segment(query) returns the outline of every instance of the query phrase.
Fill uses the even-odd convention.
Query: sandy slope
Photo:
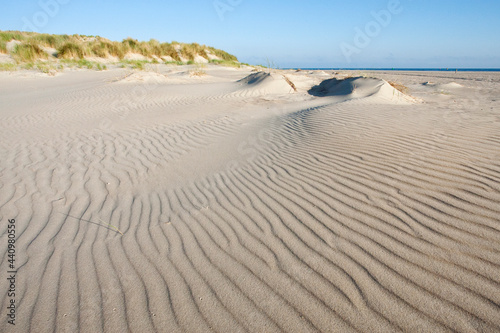
[[[407,84],[413,97],[404,96],[382,80],[356,77],[340,82],[323,73],[283,71],[269,74],[209,66],[205,77],[191,77],[188,68],[160,67],[157,72],[91,71],[67,72],[52,78],[26,73],[0,73],[0,232],[2,332],[209,332],[344,332],[353,331],[376,332],[499,332],[500,328],[500,145],[499,74],[469,73],[376,73],[377,77]],[[7,220],[15,217],[17,241],[16,326],[7,325]]]

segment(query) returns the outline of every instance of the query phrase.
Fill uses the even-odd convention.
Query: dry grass
[[[181,60],[180,57],[173,44],[165,43],[163,43],[160,45],[162,57],[163,56],[167,56],[171,57],[174,61],[179,61]]]
[[[401,92],[405,94],[408,94],[409,90],[409,88],[400,83],[392,81],[388,81],[388,82],[392,87]]]
[[[98,36],[70,35],[55,35],[16,31],[0,31],[0,53],[9,53],[6,46],[8,42],[15,40],[21,42],[12,55],[20,63],[33,62],[42,59],[84,59],[88,57],[98,57],[102,58],[115,57],[123,60],[127,53],[138,53],[150,59],[156,59],[164,57],[169,57],[173,60],[169,62],[179,64],[181,57],[193,62],[197,55],[209,60],[209,53],[219,57],[224,65],[237,65],[237,58],[224,51],[196,43],[186,44],[177,42],[163,43],[153,39],[146,42],[131,38],[127,38],[120,42],[112,41]],[[56,48],[56,58],[49,57],[43,47]]]
[[[207,75],[206,71],[203,69],[207,66],[203,65],[196,65],[193,69],[189,71],[190,76],[197,76],[199,77]]]
[[[224,60],[212,59],[214,60],[210,60],[209,63],[220,65],[228,67],[241,68],[242,63],[237,62],[237,61],[228,60]]]
[[[222,50],[216,49],[212,47],[209,47],[207,48],[209,52],[222,59],[222,60],[233,61],[238,61],[236,57]]]
[[[46,52],[38,45],[31,42],[27,42],[29,43],[24,43],[17,45],[12,53],[13,58],[19,63],[31,62],[40,59],[46,59],[48,56]]]
[[[105,58],[112,56],[115,56],[119,58],[119,59],[123,59],[125,55],[125,51],[124,50],[119,43],[106,41],[100,41],[95,43],[94,43],[90,49],[92,55],[94,55],[98,57]]]
[[[0,53],[4,54],[8,53],[7,48],[7,42],[2,40],[0,40]]]
[[[12,63],[0,63],[0,71],[15,71],[17,69],[17,65]]]
[[[295,85],[289,78],[284,75],[283,76],[283,77],[287,83],[291,86],[291,89],[292,87],[294,91],[297,92],[297,89]]]
[[[63,45],[57,49],[57,52],[58,58],[67,59],[73,58],[76,59],[82,59],[86,56],[90,56],[92,54],[87,50],[86,46],[80,43],[68,42]]]

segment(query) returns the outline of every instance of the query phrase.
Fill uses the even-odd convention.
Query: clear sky
[[[5,1],[0,14],[0,30],[33,30],[45,33],[99,35],[114,40],[121,40],[129,36],[141,40],[156,39],[162,41],[196,42],[220,48],[237,56],[240,61],[252,64],[266,64],[266,57],[278,67],[397,67],[500,68],[500,0],[316,0],[274,0],[194,0],[190,1],[148,0],[138,1],[84,0],[41,0],[37,1]]]

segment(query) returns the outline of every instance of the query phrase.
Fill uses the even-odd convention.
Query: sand
[[[205,68],[206,75],[193,75],[193,67],[158,66],[155,70],[140,72],[117,69],[99,72],[84,70],[66,71],[53,76],[31,72],[0,73],[0,211],[1,227],[0,332],[413,332],[500,332],[500,73],[385,72],[278,71],[266,72],[211,66]],[[15,297],[8,296],[8,219],[15,219]],[[15,326],[8,323],[7,310],[12,298],[16,302]],[[409,87],[409,96],[394,89],[386,81],[396,81]]]

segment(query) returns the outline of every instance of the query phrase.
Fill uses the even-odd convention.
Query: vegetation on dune
[[[59,35],[41,34],[38,34],[31,36],[27,39],[34,43],[48,47],[55,48],[57,49],[66,43],[70,42],[73,38],[67,35]]]
[[[179,61],[181,60],[180,57],[173,44],[166,43],[162,43],[160,46],[161,48],[161,54],[166,57],[170,57],[175,61]]]
[[[219,58],[223,59],[221,60],[234,61],[238,61],[236,57],[222,50],[216,49],[212,47],[208,47],[208,50],[213,54]]]
[[[0,53],[9,53],[7,43],[13,40],[20,42],[11,53],[12,57],[20,64],[28,63],[40,60],[51,59],[58,61],[73,59],[77,60],[89,57],[98,57],[102,58],[115,57],[124,60],[129,52],[142,55],[154,63],[163,62],[170,64],[180,64],[181,59],[194,62],[198,55],[208,61],[216,56],[225,65],[230,64],[236,66],[237,58],[224,51],[195,43],[187,44],[174,41],[170,43],[161,43],[154,39],[147,41],[139,41],[129,37],[120,42],[112,41],[99,36],[71,35],[55,35],[16,31],[0,31]],[[139,63],[128,64],[137,68],[142,68],[145,64]]]
[[[194,48],[190,47],[186,45],[183,45],[180,51],[182,55],[186,58],[191,61],[193,61],[195,57]]]
[[[63,45],[57,49],[57,57],[63,59],[71,59],[69,58],[77,59],[81,59],[85,57],[90,55],[90,52],[86,49],[84,45],[77,43],[72,42],[68,42]]]
[[[31,42],[23,43],[16,45],[12,53],[12,55],[18,63],[34,61],[38,59],[46,59],[48,56],[46,52],[38,45],[30,41]]]
[[[17,65],[12,63],[0,63],[0,71],[13,71],[17,69]]]
[[[224,66],[228,67],[241,68],[242,65],[247,65],[249,64],[241,63],[236,61],[230,60],[226,60],[212,59],[214,60],[210,60],[210,63]]]
[[[199,64],[194,67],[194,68],[189,71],[191,77],[192,76],[197,76],[199,77],[204,76],[206,75],[206,71],[204,69],[206,66],[202,64]]]
[[[118,59],[123,59],[126,53],[124,49],[120,45],[119,43],[115,42],[104,41],[100,41],[95,43],[91,46],[90,50],[93,55],[104,58],[114,56],[120,58]]]
[[[123,60],[120,62],[122,68],[129,68],[141,70],[144,70],[147,63],[148,65],[149,61],[143,60]]]
[[[60,61],[62,62],[61,63],[70,68],[83,68],[101,70],[106,70],[107,66],[98,62],[86,60],[87,59],[81,59],[77,60],[73,59],[64,59]]]

